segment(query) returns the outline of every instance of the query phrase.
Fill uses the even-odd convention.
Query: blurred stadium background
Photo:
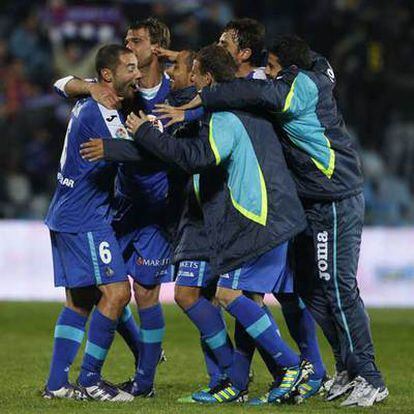
[[[73,412],[96,413],[98,408],[110,412],[99,404],[54,401],[46,404],[38,395],[47,374],[51,352],[53,326],[60,304],[28,302],[34,300],[51,301],[63,299],[63,291],[53,288],[53,274],[48,231],[42,222],[55,186],[55,176],[71,104],[54,94],[51,85],[56,78],[69,74],[85,77],[93,75],[94,54],[100,43],[121,42],[127,24],[132,19],[157,16],[171,27],[174,48],[196,48],[214,41],[227,21],[234,17],[249,16],[265,22],[269,38],[278,33],[295,32],[307,39],[313,49],[329,57],[337,75],[337,98],[362,157],[365,174],[366,220],[358,277],[364,300],[371,307],[414,307],[414,81],[414,0],[163,0],[76,1],[62,0],[1,0],[0,5],[0,323],[2,330],[0,345],[0,406],[3,413]],[[130,405],[110,409],[125,413],[205,413],[208,407],[174,405],[175,399],[206,382],[196,332],[176,306],[166,306],[167,332],[165,347],[170,361],[159,369],[157,380],[158,397],[153,401],[136,401]],[[370,309],[377,356],[391,393],[391,400],[374,412],[411,412],[413,404],[412,390],[414,386],[412,348],[414,327],[413,309]],[[115,381],[124,380],[130,373],[132,359],[118,338],[103,375]],[[280,407],[285,412],[333,412],[334,406],[313,398],[303,407]],[[264,390],[269,377],[260,362],[256,361],[253,394]],[[321,347],[327,365],[332,374],[332,357],[325,340],[321,340]],[[163,300],[171,301],[172,285],[163,287]],[[239,407],[220,407],[223,414],[240,412]],[[77,372],[80,362],[78,358],[73,371]],[[280,312],[275,310],[276,319],[281,320]],[[275,411],[264,408],[263,413]]]
[[[5,282],[0,285],[0,299],[58,299],[62,294],[52,288],[52,273],[48,234],[42,222],[55,186],[55,174],[71,104],[55,95],[51,86],[54,79],[69,74],[85,77],[93,75],[94,54],[99,44],[111,42],[121,42],[126,26],[131,19],[157,16],[171,27],[173,48],[196,48],[216,40],[222,27],[233,17],[247,16],[259,19],[266,24],[269,39],[277,33],[295,32],[307,39],[312,48],[329,57],[338,79],[337,96],[347,124],[361,153],[365,173],[366,221],[359,276],[363,296],[369,306],[414,306],[414,255],[410,252],[414,242],[414,55],[414,2],[410,0],[289,0],[233,0],[176,0],[154,1],[146,0],[90,1],[48,0],[41,1],[3,0],[0,7],[0,125],[1,129],[0,168],[0,273]],[[171,300],[168,288],[164,297]]]

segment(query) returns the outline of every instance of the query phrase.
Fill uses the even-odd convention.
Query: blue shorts
[[[178,266],[176,280],[176,284],[182,286],[203,288],[211,285],[217,283],[218,277],[212,274],[210,266],[208,262],[202,261],[181,261]]]
[[[174,266],[171,265],[171,249],[170,244],[159,227],[152,225],[136,229],[126,234],[117,236],[125,259],[128,274],[138,283],[147,286],[152,286],[173,281],[174,273]]]
[[[61,286],[69,288],[82,287],[128,281],[127,273],[119,244],[112,229],[110,229],[79,233],[71,233],[50,231],[54,272],[55,287]]]
[[[288,265],[287,260],[288,243],[286,242],[258,257],[246,263],[240,268],[224,274],[220,275],[217,287],[221,287],[230,289],[256,293],[288,293],[293,292],[293,282],[292,273]]]

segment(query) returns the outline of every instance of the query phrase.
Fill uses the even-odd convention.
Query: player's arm
[[[259,109],[271,112],[282,112],[289,102],[289,96],[293,88],[289,83],[282,79],[278,79],[273,81],[256,79],[252,80],[238,79],[233,81],[214,85],[210,87],[206,87],[201,91],[200,96],[203,107],[210,111],[237,109],[245,110],[248,109]]]
[[[55,91],[61,96],[68,98],[80,98],[86,96],[91,96],[96,101],[110,109],[116,108],[120,102],[120,98],[115,94],[113,90],[106,86],[96,82],[93,80],[84,80],[71,75],[57,80],[54,84]]]
[[[217,149],[214,142],[211,141],[211,137],[205,136],[201,136],[196,139],[175,139],[165,132],[163,133],[152,127],[151,123],[147,121],[145,115],[141,112],[139,117],[134,114],[129,114],[126,124],[130,133],[134,134],[134,138],[137,143],[144,148],[164,161],[191,174],[199,173],[208,168],[218,165],[230,155],[232,143],[226,144],[226,149],[221,151],[220,156],[217,156]]]
[[[93,162],[102,160],[116,162],[131,162],[138,163],[142,166],[149,167],[153,169],[165,170],[166,165],[156,158],[149,154],[146,154],[138,148],[136,143],[133,141],[122,139],[109,139],[95,138],[80,145],[80,153],[83,159]]]

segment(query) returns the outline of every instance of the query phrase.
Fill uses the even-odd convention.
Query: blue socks
[[[79,377],[79,382],[81,386],[88,387],[94,385],[101,379],[101,370],[110,347],[113,341],[116,328],[118,324],[118,320],[112,320],[103,315],[96,307],[92,314],[88,334],[88,339],[86,345],[85,352]]]
[[[47,389],[52,390],[57,390],[68,383],[68,378],[69,370],[75,358],[83,339],[84,335],[87,318],[68,308],[64,307],[57,320],[54,335],[54,344],[53,353],[49,376],[47,383]]]
[[[124,340],[133,354],[135,359],[135,364],[136,370],[139,362],[140,348],[140,330],[133,316],[129,306],[126,306],[119,320],[117,328],[118,333],[122,336]]]
[[[143,309],[139,309],[139,313],[141,325],[140,337],[141,341],[141,345],[140,349],[141,353],[137,372],[134,379],[137,383],[140,391],[144,392],[150,389],[153,385],[156,369],[162,350],[162,343],[165,332],[165,323],[162,309],[159,303],[151,307]]]
[[[249,380],[249,374],[251,363],[256,346],[253,339],[246,331],[237,319],[235,325],[234,340],[235,344],[234,359],[229,375],[233,384],[240,390],[243,390],[247,389]]]
[[[298,366],[300,362],[298,355],[285,343],[278,333],[277,325],[257,303],[243,295],[241,295],[227,306],[227,310],[245,329],[248,334],[252,337],[255,342],[257,347],[262,347],[266,352],[270,354],[276,363],[282,367],[289,367]]]
[[[319,349],[316,331],[316,325],[309,311],[301,300],[297,294],[281,294],[279,295],[275,295],[278,301],[280,302],[285,320],[291,336],[295,341],[301,353],[301,359],[305,359],[312,363],[314,368],[314,373],[311,377],[311,379],[319,379],[324,377],[326,370]]]
[[[214,354],[208,345],[200,337],[200,344],[202,349],[207,372],[209,376],[210,380],[208,386],[211,389],[217,386],[226,375],[224,371],[220,368],[217,362],[216,358]]]
[[[228,337],[225,323],[219,308],[215,306],[205,298],[201,297],[198,301],[194,303],[191,307],[186,310],[186,314],[199,330],[202,336],[202,340],[206,343],[213,353],[220,368],[223,371],[230,367],[233,361],[233,348],[231,342]]]

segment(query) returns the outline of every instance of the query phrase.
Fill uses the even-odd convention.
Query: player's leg
[[[156,370],[162,351],[162,343],[165,332],[165,324],[163,312],[159,299],[159,294],[161,285],[144,285],[134,282],[134,295],[138,309],[140,321],[140,359],[131,389],[127,391],[136,396],[154,396],[153,387]]]
[[[201,338],[201,345],[208,373],[210,377],[210,381],[208,387],[194,393],[191,397],[197,401],[203,398],[205,394],[213,391],[225,381],[227,377],[226,373],[233,360],[233,347],[230,339],[228,335],[226,325],[221,310],[215,302],[213,296],[209,294],[211,290],[215,292],[216,277],[212,276],[209,267],[207,263],[200,261],[184,261],[179,264],[178,269],[175,290],[175,299],[177,303],[199,330]]]
[[[141,344],[140,335],[140,329],[133,315],[129,304],[124,309],[117,326],[117,332],[121,335],[134,357],[135,362],[134,366],[136,371],[139,361]]]
[[[198,261],[190,262],[180,262],[175,289],[175,299],[177,303],[183,310],[199,331],[201,335],[201,339],[210,349],[214,355],[221,372],[225,373],[233,360],[233,348],[228,336],[226,326],[220,308],[214,303],[202,295],[202,288],[206,288],[211,283],[217,279],[210,274],[208,263]],[[192,272],[198,277],[191,277],[185,276],[191,271],[185,270],[191,263]]]
[[[96,300],[96,287],[91,287],[66,289],[66,302],[57,320],[54,333],[54,340],[53,353],[48,380],[43,394],[44,398],[63,398],[86,399],[86,395],[81,390],[69,383],[69,374],[70,368],[80,348],[84,335],[86,322]]]
[[[173,267],[169,264],[170,254],[170,246],[163,233],[158,226],[149,226],[132,231],[128,248],[131,252],[127,263],[129,274],[134,278],[134,295],[140,320],[140,354],[139,363],[133,380],[124,383],[121,388],[135,396],[152,397],[154,393],[154,380],[157,366],[162,354],[162,343],[165,331],[165,325],[163,311],[159,299],[160,288],[162,283],[172,282],[173,276]]]
[[[295,288],[316,322],[321,328],[331,347],[335,361],[335,368],[336,372],[331,385],[328,390],[327,399],[329,400],[334,399],[348,392],[351,387],[351,382],[348,375],[345,362],[346,354],[345,350],[346,346],[340,333],[339,328],[335,321],[328,298],[327,298],[321,285],[321,281],[317,265],[317,250],[314,244],[312,231],[309,226],[308,229],[295,238],[294,247],[294,260]]]
[[[80,254],[84,255],[86,279],[92,278],[100,292],[101,296],[91,315],[87,341],[78,382],[92,399],[108,401],[130,401],[132,397],[107,383],[101,378],[101,370],[113,340],[119,318],[130,299],[131,295],[130,285],[128,279],[120,248],[114,234],[111,229],[103,230],[79,234],[86,242],[81,246],[83,250],[78,249]]]
[[[300,367],[300,358],[280,337],[276,323],[272,321],[265,309],[247,296],[243,295],[243,291],[263,293],[272,292],[279,276],[274,270],[275,263],[282,259],[286,260],[286,249],[279,247],[246,264],[242,269],[221,275],[218,284],[217,297],[221,305],[240,323],[255,342],[256,346],[262,348],[271,355],[275,363],[285,369],[281,385],[272,390],[269,396],[269,402],[278,401],[287,396],[302,379],[303,371]],[[240,390],[233,383],[231,389],[222,390],[214,395],[218,402],[234,400],[238,395],[243,394],[244,390]],[[231,397],[233,391],[236,395]]]
[[[302,398],[306,399],[317,393],[323,385],[324,380],[326,380],[326,369],[322,359],[317,338],[315,322],[309,311],[296,293],[278,293],[274,295],[279,302],[290,334],[295,341],[301,353],[301,360],[306,360],[311,362],[314,371],[307,382],[303,384],[298,388]]]
[[[350,378],[355,378],[353,391],[343,405],[350,405],[369,406],[389,395],[381,375],[376,367],[369,318],[359,294],[356,277],[361,239],[364,211],[364,203],[362,194],[336,202],[326,203],[319,210],[319,217],[323,219],[314,226],[314,243],[316,244],[319,273],[323,290],[330,303],[333,315],[344,344],[347,370]],[[327,248],[326,256],[327,270],[323,267],[324,253],[320,246]]]
[[[246,331],[239,321],[236,320],[235,325],[234,340],[235,344],[234,359],[231,369],[231,376],[234,382],[239,385],[243,389],[247,389],[252,376],[251,363],[256,347],[255,341],[253,339]],[[280,367],[275,362],[271,355],[266,352],[262,347],[257,347],[258,350],[266,366],[273,377],[274,382],[278,379],[281,373]],[[262,294],[252,294],[248,292],[242,292],[248,297],[256,302],[268,315],[271,321],[276,327],[278,329],[271,312],[264,303]]]

